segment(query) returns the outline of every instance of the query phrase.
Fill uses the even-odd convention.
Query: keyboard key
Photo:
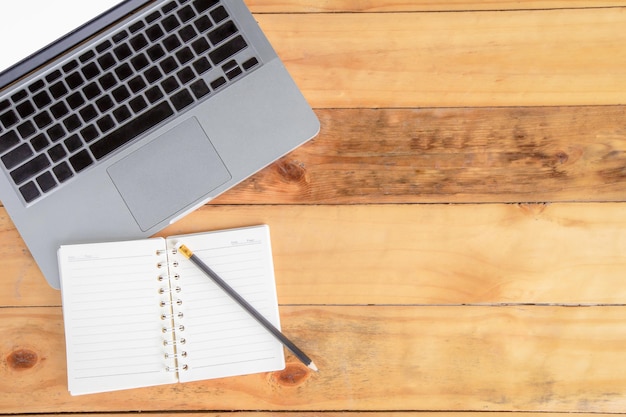
[[[36,181],[40,188],[44,193],[49,191],[53,188],[57,186],[57,183],[53,176],[50,172],[46,172],[36,178]]]
[[[101,54],[102,53],[111,47],[112,45],[111,41],[107,40],[105,40],[96,46],[96,51]]]
[[[212,68],[211,64],[210,63],[206,58],[202,57],[193,63],[194,68],[198,74],[202,74]]]
[[[162,70],[165,74],[168,74],[174,71],[178,68],[178,65],[176,61],[173,57],[169,57],[165,59],[159,64]]]
[[[66,181],[72,177],[73,173],[69,165],[65,162],[61,162],[61,163],[54,167],[52,170],[58,181],[62,183]]]
[[[2,100],[4,101],[0,101],[0,112],[5,110],[9,108],[11,105],[9,101],[7,100]]]
[[[237,67],[226,73],[227,77],[231,80],[232,80],[237,77],[243,73],[242,69],[238,67]]]
[[[80,110],[79,113],[82,119],[85,123],[87,123],[96,118],[99,114],[95,107],[93,105],[89,104]]]
[[[100,111],[101,112],[105,112],[113,108],[114,104],[114,103],[110,96],[107,95],[100,98],[96,101],[96,105]]]
[[[121,81],[123,81],[129,77],[134,74],[134,72],[128,63],[124,63],[119,67],[115,69],[115,72],[120,80]]]
[[[172,52],[180,46],[181,46],[181,42],[180,41],[176,35],[170,35],[170,36],[164,39],[163,44],[168,52]]]
[[[51,99],[47,92],[46,91],[42,91],[33,96],[33,101],[38,108],[42,109],[46,106],[51,103]]]
[[[60,124],[57,124],[47,130],[46,132],[49,138],[54,142],[55,142],[63,138],[66,134],[65,130],[63,128]]]
[[[44,81],[40,79],[31,84],[28,88],[31,93],[34,93],[43,88],[45,85]]]
[[[196,54],[199,55],[203,54],[205,52],[210,49],[210,46],[207,40],[203,38],[199,38],[198,40],[194,41],[191,45]]]
[[[30,140],[31,145],[35,151],[35,152],[39,152],[44,149],[50,144],[48,140],[44,134],[40,133]]]
[[[98,137],[99,134],[97,130],[94,125],[89,125],[81,130],[80,132],[82,137],[85,142],[90,142],[94,140]]]
[[[222,86],[227,82],[225,78],[224,77],[220,77],[212,82],[211,83],[211,88],[215,90]]]
[[[208,34],[208,38],[213,45],[217,45],[233,35],[239,31],[232,21],[228,21],[215,29]]]
[[[255,57],[253,57],[243,63],[242,66],[246,71],[247,71],[256,66],[259,62],[257,58]]]
[[[63,123],[68,132],[72,132],[78,129],[82,126],[82,122],[80,118],[76,115],[72,114],[63,121]]]
[[[195,0],[193,3],[194,6],[198,12],[198,13],[202,13],[220,2],[217,0]]]
[[[65,146],[70,153],[72,153],[76,151],[82,147],[83,143],[80,138],[76,133],[68,138],[64,141]]]
[[[103,90],[107,91],[114,87],[118,82],[116,78],[111,74],[106,74],[104,75],[98,79],[98,81]]]
[[[74,176],[74,174],[67,163],[68,162],[61,162],[61,163],[53,168],[52,167],[52,171],[59,182],[64,182],[68,180]]]
[[[112,38],[113,42],[117,43],[115,44],[119,43],[128,37],[128,33],[124,30],[122,30],[114,35]]]
[[[70,163],[75,172],[79,172],[83,170],[89,166],[94,162],[87,150],[83,150],[69,158]]]
[[[157,20],[161,17],[161,13],[158,11],[156,11],[146,16],[146,21],[149,23],[151,23]]]
[[[84,83],[84,80],[78,71],[76,71],[64,79],[71,90],[75,89]]]
[[[117,58],[121,61],[127,58],[131,55],[132,55],[132,52],[130,48],[127,44],[121,44],[113,50],[114,53]]]
[[[91,145],[90,150],[98,161],[107,155],[150,129],[174,114],[174,113],[168,102],[163,102],[158,105],[133,119],[130,123],[119,128]]]
[[[217,65],[234,55],[236,53],[246,48],[247,44],[242,36],[237,36],[215,50],[209,53],[210,58],[216,66]]]
[[[57,162],[64,158],[67,154],[65,150],[61,144],[57,144],[50,149],[48,150],[48,154],[52,162]]]
[[[145,23],[141,21],[137,21],[139,22],[134,23],[129,27],[129,31],[132,33],[135,33],[145,27]]]
[[[79,60],[83,63],[84,63],[95,57],[95,52],[91,50],[89,50],[79,56]]]
[[[69,113],[69,109],[67,107],[64,102],[59,102],[50,107],[50,110],[52,114],[55,119],[59,119]]]
[[[25,101],[17,105],[16,109],[19,115],[23,118],[25,118],[31,115],[35,112],[35,108],[33,106],[30,102],[31,101]]]
[[[78,63],[76,60],[72,60],[62,66],[63,71],[67,74],[71,72],[73,70],[77,68],[79,64]]]
[[[165,55],[165,52],[162,47],[158,44],[151,47],[147,50],[147,53],[152,62],[155,62],[161,58]]]
[[[21,90],[15,93],[11,96],[11,100],[15,103],[17,103],[28,96],[26,90]]]
[[[126,105],[125,107],[125,105],[113,111],[113,115],[119,124],[127,120],[132,117],[132,114]]]
[[[200,79],[190,85],[190,88],[196,99],[199,99],[205,96],[210,93],[210,89],[204,80]]]
[[[122,102],[130,97],[130,93],[126,87],[122,85],[113,90],[112,93],[113,98],[118,102],[116,103],[120,103]]]
[[[177,6],[174,0],[164,6],[161,10],[164,13],[162,14],[166,14],[170,12],[176,8]]]
[[[224,7],[220,6],[212,11],[210,13],[211,16],[216,23],[219,23],[229,17],[228,13]]]
[[[136,71],[139,71],[147,67],[150,63],[146,57],[143,53],[131,59],[131,63],[133,67]]]
[[[101,72],[98,66],[95,62],[91,62],[84,67],[81,70],[86,80],[90,80],[98,76]]]
[[[28,121],[26,121],[17,127],[17,129],[20,135],[23,139],[25,139],[29,137],[33,134],[35,133],[36,129],[32,122]]]
[[[117,62],[114,56],[110,53],[106,53],[106,54],[99,57],[97,61],[102,69],[106,71],[108,69],[114,66]]]
[[[52,72],[45,77],[46,81],[48,81],[48,83],[51,83],[62,76],[62,73],[58,70],[56,70]]]
[[[62,81],[60,81],[50,86],[49,90],[52,95],[54,99],[58,99],[62,97],[66,94],[68,93],[68,89]]]
[[[146,91],[145,94],[151,104],[153,104],[164,96],[159,87],[158,86],[154,86]]]
[[[40,192],[34,182],[30,182],[19,188],[19,189],[22,196],[27,203],[29,203],[33,201],[41,195]]]
[[[21,145],[4,155],[3,155],[1,159],[5,167],[9,170],[23,163],[33,156],[35,154],[27,143],[20,144]]]
[[[132,47],[136,52],[139,51],[144,48],[148,45],[148,42],[143,34],[140,34],[130,39],[129,43],[130,43]]]
[[[163,75],[159,69],[155,66],[153,66],[144,72],[144,75],[148,83],[152,84],[154,83],[163,77]]]
[[[190,94],[185,88],[171,97],[171,101],[175,108],[179,111],[187,107],[192,104],[194,100],[191,94]]]
[[[47,154],[40,154],[34,158],[12,171],[10,175],[15,183],[19,185],[38,174],[42,171],[49,167],[51,164],[46,155]]]
[[[96,122],[101,132],[105,133],[115,127],[115,123],[111,116],[107,115],[105,115]]]
[[[180,85],[179,84],[177,80],[173,77],[168,77],[168,78],[164,80],[161,84],[161,86],[166,93],[167,94],[169,94],[178,89]]]
[[[85,99],[83,97],[80,92],[76,92],[68,96],[66,100],[68,105],[74,110],[81,106],[85,103]]]
[[[181,21],[184,23],[194,18],[196,15],[194,11],[190,5],[187,5],[177,12],[177,14]]]
[[[191,68],[187,67],[179,71],[176,74],[178,78],[183,85],[188,83],[194,79],[195,78],[195,74]]]
[[[190,48],[186,47],[176,52],[176,56],[180,64],[183,65],[190,61],[195,57],[193,53]]]
[[[128,86],[133,93],[137,93],[145,88],[146,88],[147,84],[146,83],[140,75],[137,76],[128,81]]]
[[[35,116],[34,117],[33,119],[36,125],[41,129],[47,126],[52,123],[52,119],[47,111],[43,111]]]
[[[15,131],[10,131],[0,136],[0,154],[5,152],[20,143],[20,139]]]
[[[140,112],[148,106],[145,100],[142,96],[139,96],[129,101],[129,105],[133,112],[138,113]]]
[[[19,120],[17,116],[13,110],[10,110],[0,115],[0,122],[2,122],[3,126],[7,129],[16,124]]]
[[[196,31],[192,25],[188,25],[178,31],[178,33],[184,44],[185,43],[186,43],[197,36],[197,32]]]
[[[84,87],[82,90],[87,100],[92,100],[97,97],[101,94],[101,90],[99,86],[94,82],[91,82],[91,83]]]
[[[164,32],[163,31],[159,25],[154,25],[145,30],[146,35],[150,41],[154,42],[164,36]]]
[[[161,23],[166,31],[170,32],[174,30],[181,25],[180,24],[180,23],[174,14],[164,19]]]
[[[203,33],[210,29],[213,25],[213,24],[209,17],[205,15],[203,15],[194,22],[194,24],[199,32]]]

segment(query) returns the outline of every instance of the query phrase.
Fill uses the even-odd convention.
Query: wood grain
[[[500,304],[504,303],[607,304],[623,304],[626,296],[623,278],[626,261],[626,221],[623,204],[568,204],[532,205],[497,204],[493,205],[382,205],[300,206],[206,206],[163,231],[162,236],[265,223],[270,225],[280,304]],[[0,262],[3,266],[0,306],[35,306],[60,305],[60,294],[47,286],[5,215],[0,238]]]
[[[3,361],[0,367],[0,410],[7,413],[72,412],[114,412],[176,410],[212,410],[231,409],[235,403],[238,410],[378,411],[455,410],[561,412],[575,409],[584,412],[622,412],[626,406],[626,384],[620,364],[626,362],[626,339],[623,319],[626,307],[598,307],[578,308],[514,306],[498,307],[321,306],[319,307],[281,307],[284,331],[313,356],[321,371],[313,375],[289,356],[286,371],[70,398],[66,390],[61,308],[0,309],[0,326],[3,336],[0,346],[1,358],[11,358],[24,349],[33,353],[21,368]]]
[[[626,55],[621,47],[626,41],[626,8],[564,9],[533,11],[500,11],[465,13],[348,13],[326,14],[261,14],[256,16],[260,24],[312,106],[316,108],[339,108],[509,106],[578,105],[622,104],[626,102]]]
[[[600,106],[595,107],[411,109],[371,109],[317,110],[322,126],[320,135],[312,141],[214,201],[218,204],[268,204],[443,203],[574,201],[625,201],[626,190],[626,106]]]
[[[440,11],[513,10],[535,9],[536,10],[560,8],[578,8],[619,7],[624,6],[624,1],[554,0],[524,1],[510,0],[469,1],[465,0],[448,0],[444,2],[428,0],[391,0],[385,1],[365,0],[244,0],[253,13],[300,13],[323,12],[372,12]]]

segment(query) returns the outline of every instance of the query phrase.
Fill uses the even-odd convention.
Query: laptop
[[[0,25],[11,32],[0,36],[0,199],[51,287],[60,287],[56,253],[61,244],[132,239],[153,235],[317,135],[320,124],[242,0],[93,0],[86,1],[11,1],[4,5]]]

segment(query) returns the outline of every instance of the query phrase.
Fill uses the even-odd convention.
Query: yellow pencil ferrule
[[[183,244],[182,244],[178,247],[178,251],[182,253],[185,257],[189,259],[193,254],[193,252],[187,247]]]

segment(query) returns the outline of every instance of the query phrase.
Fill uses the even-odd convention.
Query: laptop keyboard
[[[26,203],[30,203],[57,189],[64,183],[161,123],[190,108],[196,103],[209,97],[260,65],[259,60],[220,0],[174,0],[156,8],[148,9],[130,23],[87,49],[76,52],[59,66],[11,92],[8,97],[0,100],[0,158],[2,168],[7,172]]]

